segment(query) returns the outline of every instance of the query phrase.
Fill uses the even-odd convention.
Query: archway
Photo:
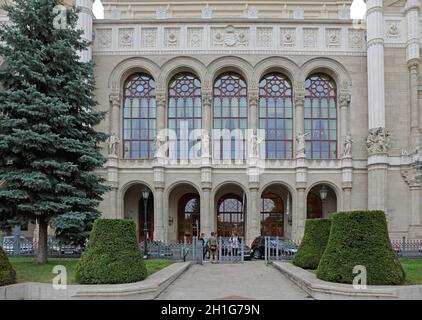
[[[191,241],[194,236],[199,236],[200,224],[200,195],[196,186],[187,182],[182,182],[170,187],[168,194],[168,221],[169,225],[168,232],[168,240],[172,242],[178,242]]]
[[[307,219],[318,218],[329,218],[333,213],[337,211],[337,197],[335,192],[332,187],[326,184],[321,183],[316,185],[308,192],[307,199]]]
[[[138,239],[140,241],[144,241],[144,222],[145,218],[144,209],[144,201],[142,195],[145,185],[140,183],[138,183],[128,188],[129,189],[125,192],[124,199],[124,218],[133,220],[136,223]],[[154,228],[154,197],[151,189],[149,195],[147,202],[147,209],[146,213],[147,217],[147,240],[153,240]]]
[[[226,237],[230,237],[234,232],[239,236],[244,237],[246,232],[246,196],[243,189],[239,186],[235,184],[226,184],[218,190],[215,196],[216,206],[216,210],[217,232],[219,236]]]
[[[188,193],[183,196],[179,199],[178,206],[178,241],[185,241],[183,240],[191,241],[193,237],[198,237],[200,228],[200,198],[198,194],[194,193]]]
[[[290,237],[291,233],[292,217],[292,200],[291,195],[287,187],[281,184],[272,184],[264,189],[261,194],[259,206],[260,214],[260,232],[261,236],[267,236]]]

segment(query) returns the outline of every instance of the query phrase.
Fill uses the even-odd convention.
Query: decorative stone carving
[[[170,18],[170,5],[166,5],[168,6],[166,7],[163,6],[156,9],[156,19],[166,19]]]
[[[258,11],[256,7],[247,5],[246,14],[247,18],[253,19],[258,18]]]
[[[119,29],[119,48],[132,48],[133,46],[133,41],[134,29],[128,29],[124,28],[126,29]]]
[[[304,9],[302,8],[297,8],[293,10],[293,18],[296,19],[304,19]]]
[[[201,16],[203,18],[208,19],[212,18],[212,10],[208,4],[206,4],[206,6],[202,9]]]
[[[98,48],[103,49],[107,49],[111,48],[112,38],[112,29],[97,29],[96,32],[97,46]]]
[[[248,46],[248,28],[236,28],[230,25],[225,28],[217,28],[213,29],[213,33],[212,42],[214,46],[232,47],[241,46]]]
[[[303,31],[304,35],[303,40],[303,46],[306,48],[316,48],[318,44],[318,29],[310,28],[305,28]]]
[[[164,42],[165,40],[164,46],[167,47],[178,47],[179,45],[180,33],[180,29],[176,28],[166,28],[165,31]]]
[[[281,46],[284,47],[294,47],[295,45],[296,33],[296,29],[294,28],[282,28],[280,29],[281,39]]]
[[[156,28],[142,28],[141,33],[141,37],[142,47],[147,48],[156,48],[157,30]]]
[[[201,48],[202,46],[202,39],[203,29],[201,28],[188,28],[188,43],[189,47],[194,48]]]
[[[418,171],[416,165],[403,169],[401,169],[401,174],[404,180],[409,187],[420,187],[421,181],[421,175]]]
[[[326,29],[326,46],[329,47],[337,47],[341,46],[341,30],[339,29]]]
[[[387,22],[386,30],[386,34],[388,38],[400,38],[401,35],[399,26],[400,22],[398,21],[389,21],[391,22]]]
[[[114,131],[109,137],[108,140],[108,154],[111,156],[118,156],[118,146],[120,142],[120,140]]]
[[[362,30],[354,29],[349,29],[348,36],[348,40],[349,48],[354,49],[362,49],[363,47],[363,34]]]
[[[374,128],[369,130],[369,134],[366,141],[367,145],[368,153],[371,154],[381,153],[385,153],[387,152],[390,145],[391,140],[389,131],[386,129],[382,127],[377,127],[379,128]]]
[[[308,132],[303,134],[299,132],[296,138],[297,144],[297,150],[296,154],[297,158],[305,158],[306,156],[306,141],[305,143],[306,135],[307,137],[310,133]]]
[[[344,144],[343,157],[346,158],[350,158],[352,154],[352,145],[354,142],[354,140],[352,138],[350,131],[349,131],[345,137],[344,140]]]
[[[272,28],[258,28],[257,31],[257,38],[258,46],[261,47],[269,48],[272,47]]]

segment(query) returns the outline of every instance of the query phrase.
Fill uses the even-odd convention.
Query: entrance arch
[[[327,184],[321,183],[311,188],[308,193],[307,198],[307,219],[324,218],[329,218],[333,213],[337,211],[337,197],[335,192],[333,188]],[[325,192],[321,192],[324,187],[326,190],[326,195],[325,200],[323,197]]]
[[[141,183],[137,183],[128,188],[124,195],[124,218],[133,220],[136,225],[138,238],[139,242],[144,240],[144,201],[142,197],[142,192],[144,189],[145,185]],[[149,197],[147,203],[147,240],[153,240],[154,228],[154,198],[153,193],[150,188]]]
[[[280,183],[274,183],[265,187],[262,191],[259,204],[260,216],[260,235],[262,236],[283,237],[290,238],[292,229],[292,197],[288,187]]]
[[[192,193],[188,193],[183,196],[179,199],[178,206],[178,241],[182,241],[186,240],[191,241],[193,237],[198,237],[200,228],[200,198],[198,194]]]
[[[245,220],[243,200],[239,195],[233,193],[229,193],[224,195],[220,197],[217,203],[217,232],[219,236],[226,237],[230,237],[234,233],[242,237],[245,235]]]

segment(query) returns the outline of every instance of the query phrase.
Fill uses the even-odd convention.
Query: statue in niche
[[[349,131],[345,137],[344,144],[343,158],[344,157],[351,157],[352,151],[352,145],[354,142],[354,140],[352,138],[350,131]]]
[[[297,142],[297,157],[306,157],[306,144],[305,140],[308,135],[310,135],[310,132],[306,132],[308,133],[298,133],[296,140]]]
[[[118,146],[120,142],[120,140],[115,133],[113,131],[108,140],[108,147],[109,155],[116,156],[118,155]]]

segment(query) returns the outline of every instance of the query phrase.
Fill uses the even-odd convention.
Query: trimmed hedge
[[[302,268],[307,269],[317,269],[318,265],[326,247],[330,233],[331,221],[330,219],[307,219],[306,221],[304,235],[303,239],[293,260],[293,264]]]
[[[4,286],[9,285],[16,283],[16,273],[9,261],[9,260],[6,254],[0,246],[0,286]]]
[[[328,243],[317,270],[317,278],[324,280],[334,282],[352,284],[354,277],[358,275],[353,273],[353,268],[358,265],[366,267],[368,285],[395,285],[402,284],[405,279],[405,273],[397,257],[393,251],[391,243],[388,234],[386,218],[383,211],[354,211],[352,212],[342,212],[335,214],[332,218],[332,222],[330,235]]]
[[[109,284],[128,283],[140,281],[146,278],[147,274],[147,270],[138,246],[136,235],[136,227],[134,222],[130,220],[112,219],[98,219],[94,223],[86,250],[83,254],[76,268],[76,281],[82,284]]]

